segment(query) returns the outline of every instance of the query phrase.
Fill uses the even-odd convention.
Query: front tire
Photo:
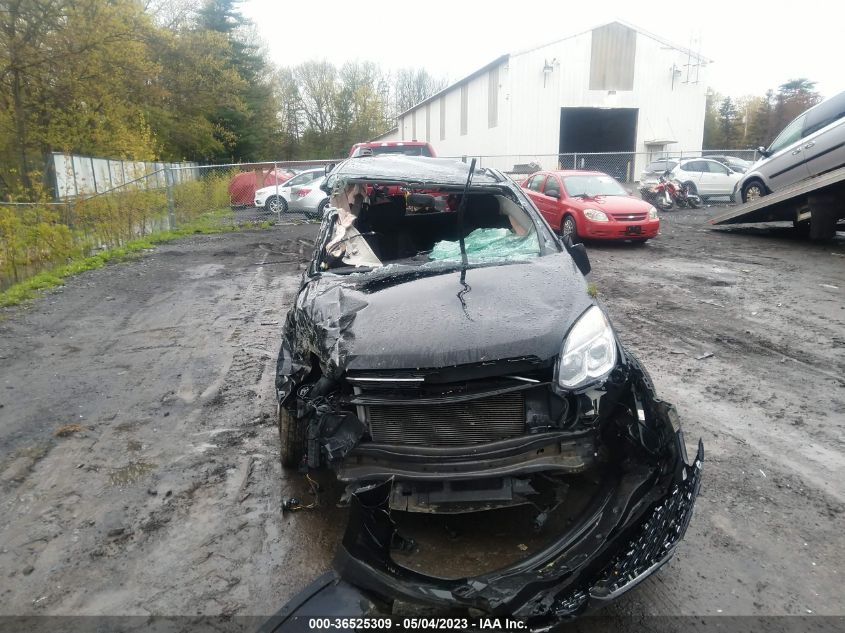
[[[279,405],[278,410],[278,427],[280,436],[281,448],[281,463],[284,468],[295,468],[300,465],[305,454],[305,432],[304,425],[292,415],[288,409],[283,406]]]
[[[741,194],[743,203],[746,203],[757,199],[767,194],[766,186],[760,180],[751,180],[743,185]]]
[[[567,215],[562,221],[560,233],[562,238],[570,237],[573,244],[578,243],[579,239],[577,232],[577,226],[575,220],[571,215]]]
[[[288,205],[286,200],[280,196],[270,196],[265,203],[265,210],[269,213],[277,214],[282,213],[286,213],[288,209]]]

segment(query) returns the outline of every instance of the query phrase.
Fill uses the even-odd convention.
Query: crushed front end
[[[590,472],[598,485],[589,503],[582,507],[564,533],[556,534],[546,547],[511,566],[473,577],[446,579],[419,573],[396,562],[390,554],[402,539],[390,514],[406,477],[446,473],[452,478],[475,470],[468,453],[452,464],[441,452],[432,460],[403,460],[395,455],[371,455],[372,451],[352,449],[345,456],[356,460],[340,468],[338,473],[355,472],[355,468],[371,468],[373,484],[364,484],[352,495],[349,521],[334,567],[346,591],[351,584],[376,604],[389,605],[396,599],[443,608],[473,608],[492,615],[523,619],[531,630],[545,630],[613,600],[644,580],[671,558],[689,523],[700,484],[703,455],[701,442],[693,459],[689,460],[674,408],[656,397],[650,378],[634,356],[624,353],[618,366],[602,387],[575,396],[576,415],[570,427],[552,431],[546,427],[534,434],[542,443],[554,437],[560,449],[545,457],[530,443],[533,458],[543,458],[542,467],[557,470],[562,482],[572,473]],[[491,469],[506,477],[509,465],[492,464]],[[517,479],[530,478],[530,471],[515,469]],[[479,463],[490,458],[483,448],[477,456]],[[535,386],[516,393],[528,394]]]
[[[704,449],[700,442],[694,459],[689,463],[674,408],[656,398],[650,380],[635,358],[629,356],[616,390],[611,386],[599,401],[612,398],[611,412],[596,417],[596,444],[608,457],[593,466],[600,472],[600,488],[565,533],[558,535],[546,548],[512,566],[472,578],[448,580],[423,575],[400,566],[390,557],[391,547],[397,538],[389,507],[393,484],[390,480],[355,493],[349,523],[335,566],[343,579],[376,595],[436,605],[473,607],[489,613],[526,619],[534,629],[550,625],[611,601],[638,584],[670,558],[689,524],[700,483]]]
[[[338,241],[375,237],[372,246],[388,264],[320,268],[326,261],[316,256],[286,322],[276,379],[285,466],[332,469],[345,487],[350,507],[349,524],[335,560],[335,576],[326,577],[313,589],[323,605],[331,603],[333,593],[359,590],[372,608],[388,608],[395,599],[444,608],[472,608],[488,614],[522,618],[538,631],[618,597],[670,559],[689,522],[700,483],[704,447],[689,461],[675,408],[659,399],[644,367],[621,346],[603,310],[589,294],[583,269],[528,205],[522,193],[494,174],[482,190],[463,189],[470,226],[461,228],[449,211],[409,212],[404,199],[373,203],[366,181],[348,183],[336,204],[350,204],[353,234]],[[408,543],[398,531],[390,512],[478,515],[484,521],[497,509],[525,505],[513,513],[532,517],[535,531],[554,524],[554,532],[521,560],[497,570],[462,570],[449,579],[405,567],[391,558],[392,549]],[[431,252],[473,231],[508,232],[511,244],[535,238],[536,253],[460,264],[431,262]],[[315,253],[326,253],[342,224],[339,216],[325,220]],[[385,254],[416,240],[411,259],[387,259]],[[362,246],[353,256],[373,260],[375,255]],[[307,610],[310,599],[306,592],[293,601]],[[380,238],[390,235],[401,237],[393,245]],[[286,610],[285,617],[304,612],[297,607]]]

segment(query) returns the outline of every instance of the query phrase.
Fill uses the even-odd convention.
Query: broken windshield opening
[[[542,253],[536,225],[523,207],[507,196],[486,191],[468,193],[462,234],[458,220],[458,210],[461,194],[437,190],[406,191],[396,186],[382,187],[352,183],[332,195],[335,217],[321,254],[320,269],[338,273],[363,272],[391,265],[419,266],[461,262],[459,239],[464,237],[469,264],[504,263],[536,257]]]

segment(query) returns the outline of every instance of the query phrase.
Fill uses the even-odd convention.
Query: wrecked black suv
[[[285,325],[276,379],[283,464],[288,467],[329,468],[349,487],[350,521],[331,574],[318,580],[279,614],[357,615],[381,611],[395,599],[447,607],[472,607],[488,613],[521,617],[539,629],[609,601],[632,587],[669,559],[687,527],[699,485],[703,447],[690,462],[674,408],[657,398],[648,374],[620,342],[584,280],[590,266],[582,246],[560,241],[516,184],[498,172],[444,159],[386,156],[349,159],[336,167],[323,185],[331,197],[311,262]],[[390,552],[401,541],[390,511],[465,513],[523,504],[536,508],[538,523],[554,506],[571,505],[569,527],[545,548],[507,568],[471,578],[447,579],[425,575],[395,563]]]

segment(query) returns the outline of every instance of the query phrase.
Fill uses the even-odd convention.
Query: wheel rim
[[[270,199],[269,204],[269,208],[272,213],[278,213],[282,210],[282,206],[279,198],[274,196],[274,197]]]
[[[563,237],[572,237],[575,233],[575,228],[574,223],[571,217],[567,217],[564,222],[562,230]]]
[[[754,184],[748,187],[746,191],[746,201],[752,201],[757,199],[761,197],[762,193],[761,189],[759,185]]]

